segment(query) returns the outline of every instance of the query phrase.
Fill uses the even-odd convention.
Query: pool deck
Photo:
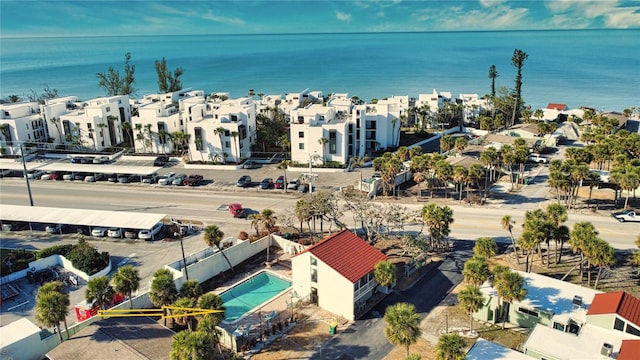
[[[223,322],[219,325],[231,334],[236,328],[241,332],[249,326],[250,326],[249,336],[244,336],[250,339],[253,337],[259,337],[261,326],[263,331],[268,327],[267,323],[275,324],[291,317],[291,307],[287,305],[287,301],[289,301],[291,296],[291,288],[285,292],[264,304],[257,310],[249,313],[233,324]],[[292,280],[292,271],[290,265],[290,256],[283,255],[276,257],[280,261],[271,263],[268,267],[264,264],[262,268],[256,268],[255,270],[236,275],[227,282],[227,285],[216,288],[215,292],[220,293],[228,289],[237,283],[263,270],[268,270],[276,274],[289,280]],[[274,310],[276,315],[269,321],[265,318],[269,315],[273,314]]]

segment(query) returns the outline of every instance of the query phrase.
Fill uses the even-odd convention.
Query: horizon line
[[[481,33],[526,32],[578,31],[629,31],[640,30],[640,28],[578,28],[556,29],[511,29],[507,30],[493,29],[465,30],[436,30],[414,31],[365,31],[343,32],[294,32],[272,33],[203,33],[181,34],[119,34],[77,35],[20,35],[0,36],[0,39],[29,39],[40,38],[44,39],[49,38],[89,38],[112,37],[150,37],[161,36],[166,37],[189,36],[269,36],[280,35],[284,36],[289,35],[338,35],[359,34],[363,35],[368,34],[413,34],[436,33]]]

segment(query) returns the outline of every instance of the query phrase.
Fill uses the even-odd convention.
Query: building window
[[[229,141],[225,141],[225,148],[230,148],[230,142]]]
[[[317,266],[317,259],[313,257],[310,257],[310,264],[313,266]]]
[[[304,133],[303,131],[299,131],[298,133],[298,137],[300,138],[304,138]]]
[[[165,123],[163,122],[157,122],[157,125],[159,142],[161,145],[165,145],[166,143],[166,130]]]
[[[106,112],[110,112],[110,107],[107,107],[105,108]]]
[[[534,311],[526,308],[520,307],[518,309],[519,313],[520,312],[537,318],[539,315],[537,311]]]
[[[627,333],[632,334],[638,336],[640,336],[640,330],[628,324],[627,323],[626,331]]]
[[[203,148],[202,132],[202,128],[198,127],[194,128],[194,139],[196,147],[196,150],[201,151]]]
[[[238,116],[236,115],[230,115],[231,121],[236,122],[238,121]]]
[[[92,129],[92,124],[88,122],[87,125],[87,129],[90,130]]]
[[[565,331],[565,325],[561,323],[555,322],[554,321],[553,327],[554,329],[559,330],[563,332]]]
[[[299,143],[299,150],[304,150],[304,143]]]
[[[316,283],[317,283],[317,269],[312,269],[311,272],[311,282]]]
[[[616,317],[614,323],[614,329],[619,331],[623,331],[624,329],[624,321],[619,318]]]
[[[224,136],[228,136],[226,137],[230,136],[230,131],[229,130],[225,130],[224,132]]]
[[[330,130],[329,133],[329,153],[332,154],[337,154],[337,145],[336,141],[337,137],[337,132],[334,130]]]

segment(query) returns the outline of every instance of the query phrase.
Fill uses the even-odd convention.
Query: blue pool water
[[[249,312],[283,292],[291,286],[291,282],[276,276],[266,271],[263,271],[240,283],[236,284],[231,288],[220,294],[226,309],[225,314],[225,322],[230,323],[234,323]]]

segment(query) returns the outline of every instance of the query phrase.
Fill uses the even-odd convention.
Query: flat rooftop
[[[493,342],[480,338],[479,338],[469,351],[466,358],[468,360],[531,360],[532,358],[522,353]]]

